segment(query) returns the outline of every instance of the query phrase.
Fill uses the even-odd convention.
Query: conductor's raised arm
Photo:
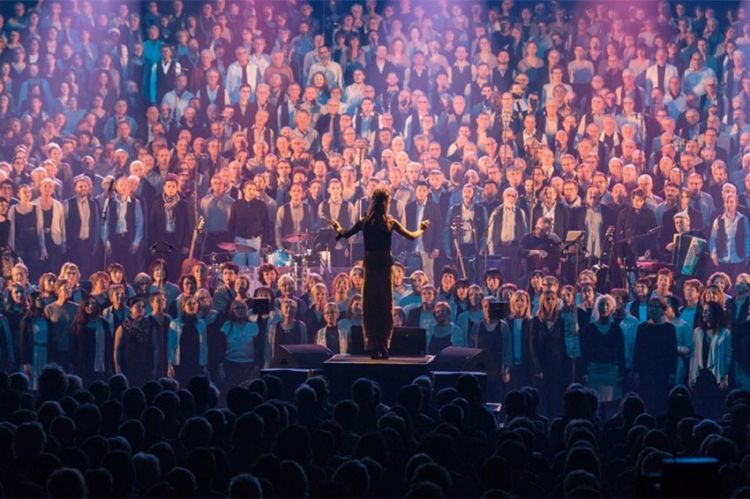
[[[359,232],[362,228],[362,221],[358,220],[349,230],[344,230],[340,223],[338,221],[332,220],[331,222],[331,226],[337,233],[336,239],[337,241],[343,238],[348,238],[354,235]]]
[[[415,231],[411,231],[403,227],[399,221],[391,218],[390,220],[393,225],[394,230],[405,238],[410,240],[414,240],[420,238],[423,234],[426,229],[430,226],[430,220],[424,220],[419,224],[419,228]]]

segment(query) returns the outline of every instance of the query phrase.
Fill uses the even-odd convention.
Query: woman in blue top
[[[262,340],[258,323],[250,320],[247,304],[242,300],[235,300],[230,307],[229,317],[220,328],[221,337],[224,341],[224,356],[219,365],[219,376],[224,379],[227,387],[236,386],[242,382],[252,378],[258,373],[258,362],[261,357]]]

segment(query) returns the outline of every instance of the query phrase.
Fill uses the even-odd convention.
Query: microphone
[[[109,207],[111,202],[112,194],[117,179],[113,179],[110,183],[108,187],[106,192],[102,209],[101,218],[101,222],[106,223],[108,215]]]
[[[646,234],[648,235],[652,235],[657,233],[665,226],[661,225],[657,225],[657,226],[649,230]]]

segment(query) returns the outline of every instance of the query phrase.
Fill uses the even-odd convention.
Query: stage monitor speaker
[[[326,347],[321,345],[311,344],[303,345],[285,345],[279,346],[277,355],[273,360],[272,367],[279,368],[294,368],[317,369],[321,368],[324,362],[333,356],[333,352]]]
[[[422,328],[406,327],[396,327],[393,330],[389,352],[391,356],[412,357],[424,357],[426,353],[426,330]]]
[[[451,346],[445,348],[439,352],[435,356],[429,367],[431,371],[476,371],[487,372],[495,369],[494,363],[491,358],[488,351],[476,348],[458,347]]]

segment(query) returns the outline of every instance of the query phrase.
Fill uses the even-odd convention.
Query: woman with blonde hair
[[[705,303],[714,302],[718,303],[725,314],[726,314],[726,296],[721,286],[717,285],[708,285],[701,294],[701,298],[700,303],[705,304]]]
[[[61,264],[66,245],[65,213],[63,205],[54,198],[56,187],[55,181],[50,178],[45,178],[40,185],[40,195],[34,202],[38,207],[38,212],[40,217],[43,234],[41,252],[42,267],[46,270],[58,269]]]
[[[61,267],[58,279],[64,279],[68,282],[70,294],[70,300],[78,304],[80,304],[86,296],[88,294],[80,287],[81,275],[80,270],[77,264],[70,262],[65,262]]]
[[[624,336],[620,326],[614,322],[613,314],[616,309],[616,301],[611,295],[607,294],[598,297],[595,303],[590,322],[584,327],[580,337],[581,347],[583,375],[584,382],[598,393],[603,415],[607,415],[608,409],[622,397],[622,378],[625,371]]]
[[[532,320],[531,305],[531,298],[525,290],[518,290],[511,294],[509,302],[510,306],[510,313],[506,320],[509,327],[511,342],[512,360],[510,372],[510,382],[513,388],[517,389],[530,384],[531,380],[530,355],[529,351],[530,345]]]
[[[556,417],[561,410],[567,370],[564,325],[560,315],[559,298],[553,291],[543,291],[540,297],[539,308],[531,323],[530,354],[535,382],[540,392],[540,397],[545,413],[549,417]]]

